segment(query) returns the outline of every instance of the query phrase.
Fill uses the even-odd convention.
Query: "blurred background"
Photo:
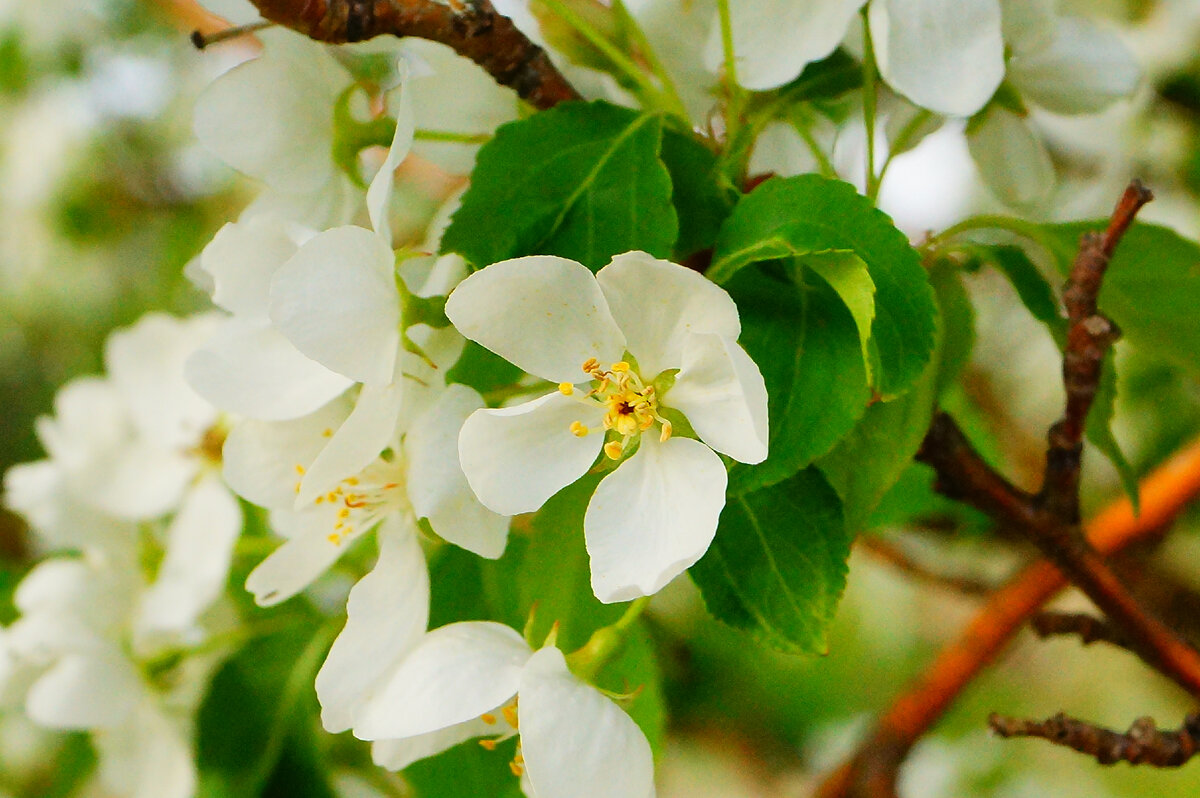
[[[256,51],[247,40],[198,52],[188,41],[190,30],[218,30],[223,24],[187,0],[0,0],[0,469],[44,456],[34,434],[35,419],[51,410],[54,393],[68,378],[100,371],[104,336],[153,308],[181,314],[204,308],[207,299],[185,279],[184,269],[223,223],[234,218],[256,189],[203,150],[192,135],[190,113],[196,96],[213,78]],[[661,795],[671,798],[806,796],[849,750],[876,714],[968,620],[979,599],[916,579],[890,562],[896,550],[939,572],[996,585],[1033,555],[992,535],[980,519],[948,505],[912,524],[907,512],[928,481],[916,466],[873,520],[851,563],[850,584],[825,658],[799,659],[776,655],[709,621],[691,584],[681,579],[652,603],[650,618],[662,660],[672,729],[660,770]],[[993,740],[985,730],[987,712],[1043,718],[1062,710],[1121,730],[1142,714],[1174,727],[1191,708],[1183,694],[1120,651],[1066,641],[1036,642],[1025,632],[917,748],[901,782],[903,796],[1055,796],[1087,798],[1200,795],[1200,764],[1173,771],[1099,767],[1085,758],[1041,743]],[[1109,0],[1075,5],[1111,17],[1148,71],[1138,96],[1098,116],[1075,119],[1035,116],[1059,171],[1059,187],[1033,217],[1072,219],[1105,216],[1131,175],[1142,176],[1159,197],[1142,215],[1195,239],[1200,224],[1200,1]],[[968,277],[979,342],[964,383],[961,405],[997,459],[1032,485],[1039,471],[1043,432],[1060,408],[1056,348],[1002,281],[982,272]],[[1200,431],[1200,383],[1195,372],[1122,344],[1117,349],[1123,379],[1116,434],[1142,474]],[[914,239],[973,213],[1004,210],[981,186],[966,150],[962,127],[950,124],[894,163],[882,202]],[[0,715],[0,797],[25,798],[100,794],[86,775],[93,758],[85,736],[46,733],[12,713]],[[1200,513],[1190,513],[1162,545],[1125,556],[1122,566],[1141,593],[1180,628],[1200,638]],[[11,588],[37,558],[18,518],[0,508],[0,625],[12,622]],[[1088,458],[1086,508],[1095,510],[1119,492],[1115,476],[1099,457]],[[1059,604],[1084,609],[1086,601],[1068,594]],[[361,795],[365,786],[347,782],[345,795]]]

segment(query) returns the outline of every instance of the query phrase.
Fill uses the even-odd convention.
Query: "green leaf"
[[[658,755],[661,751],[666,729],[666,709],[662,683],[662,675],[653,641],[643,625],[638,624],[631,628],[620,654],[601,671],[596,682],[597,686],[617,695],[633,695],[632,701],[622,705],[647,737],[653,751]]]
[[[875,287],[864,261],[852,252],[837,250],[827,252],[813,253],[800,258],[801,262],[824,280],[837,294],[845,304],[854,319],[860,340],[868,383],[871,382],[872,367],[871,358],[871,329],[875,316]]]
[[[810,174],[786,179],[772,178],[742,199],[720,232],[709,277],[720,284],[751,263],[836,250],[852,252],[864,261],[876,288],[875,299],[876,314],[871,330],[872,345],[878,350],[877,389],[886,397],[900,395],[916,381],[933,355],[937,310],[926,274],[916,253],[890,219],[846,183]]]
[[[940,397],[955,384],[958,377],[969,361],[975,344],[975,313],[963,283],[959,269],[945,262],[933,264],[930,273],[930,279],[938,304],[943,330],[935,396]]]
[[[299,798],[330,798],[333,794],[311,738],[317,723],[313,680],[332,639],[333,629],[301,623],[275,634],[252,641],[223,665],[214,678],[197,714],[197,764],[201,775],[200,795],[209,798],[226,798],[285,794]],[[277,773],[281,768],[307,773],[301,783],[295,783],[285,774]],[[291,784],[291,790],[283,793],[267,789]]]
[[[1114,417],[1118,382],[1115,361],[1110,351],[1104,359],[1099,385],[1085,423],[1085,437],[1109,459],[1117,471],[1124,490],[1132,504],[1135,514],[1140,513],[1140,497],[1138,475],[1124,454],[1112,431],[1112,422]]]
[[[734,207],[738,194],[721,171],[716,155],[693,137],[670,130],[665,130],[662,141],[661,158],[669,171],[673,187],[672,200],[678,216],[679,234],[673,251],[676,262],[682,262],[699,251],[712,248],[715,244],[718,231]]]
[[[876,403],[867,409],[861,421],[831,452],[817,462],[817,466],[829,481],[843,501],[847,528],[855,533],[863,526],[882,498],[898,479],[912,460],[929,427],[934,407],[937,369],[932,367],[912,391],[896,400]]]
[[[984,249],[986,256],[1010,282],[1024,305],[1034,317],[1048,328],[1061,348],[1066,336],[1067,322],[1061,311],[1056,294],[1042,273],[1023,250],[1014,246],[1003,245]]]
[[[595,271],[607,264],[613,255],[640,249],[658,257],[669,257],[680,227],[672,201],[671,177],[658,155],[662,139],[662,119],[601,102],[587,103],[571,102],[499,128],[494,138],[480,149],[470,187],[443,238],[442,252],[459,252],[478,269],[504,259],[532,254],[551,254],[576,259]]]
[[[810,468],[776,485],[729,499],[722,513],[714,542],[705,556],[689,570],[709,610],[718,619],[734,627],[751,632],[765,644],[788,653],[826,653],[826,632],[844,588],[849,545],[838,496],[816,469]]]
[[[491,798],[522,798],[519,780],[510,771],[509,764],[515,756],[515,739],[501,744],[492,752],[481,747],[476,740],[470,740],[435,756],[418,761],[404,770],[404,777],[419,798],[480,798],[485,795]]]
[[[458,361],[448,371],[446,375],[447,382],[465,384],[484,394],[494,390],[515,384],[525,374],[519,368],[476,343],[468,340]]]
[[[776,270],[771,275],[756,267],[740,271],[726,286],[739,306],[743,328],[739,341],[760,367],[767,388],[770,437],[768,458],[758,466],[735,464],[730,472],[729,493],[740,494],[782,481],[827,452],[851,429],[864,412],[870,397],[856,324],[845,304],[823,280],[813,280],[811,286],[791,279],[787,270]]]

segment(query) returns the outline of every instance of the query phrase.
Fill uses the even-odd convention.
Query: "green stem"
[[[687,119],[686,112],[676,97],[674,103],[667,93],[657,87],[634,61],[612,43],[581,15],[577,13],[562,0],[541,0],[546,6],[573,28],[612,63],[614,67],[636,84],[646,97],[673,114]]]
[[[623,0],[613,0],[613,9],[619,16],[625,29],[632,35],[640,53],[661,85],[662,90],[675,112],[685,120],[690,119],[677,86],[654,49],[637,19],[628,11]]]
[[[868,22],[867,10],[865,6],[860,12],[863,24],[863,110],[866,140],[867,159],[866,172],[866,195],[873,203],[877,198],[879,187],[879,180],[875,171],[875,131],[877,96],[877,76],[873,43]]]
[[[630,603],[621,617],[611,625],[596,630],[583,647],[566,657],[572,671],[581,679],[587,682],[594,682],[596,677],[622,650],[628,633],[643,613],[650,601],[650,597],[641,597]]]
[[[817,162],[823,176],[837,178],[836,170],[831,161],[818,142],[807,124],[794,118],[791,122],[793,128],[805,143]]]
[[[717,0],[724,64],[724,75],[728,97],[725,109],[726,142],[735,140],[740,129],[744,103],[742,89],[738,79],[729,0]]]
[[[458,143],[469,145],[488,143],[492,138],[492,134],[478,134],[460,133],[449,131],[422,129],[417,129],[414,134],[415,140]]]
[[[926,250],[937,246],[964,233],[979,230],[1005,230],[1030,240],[1042,247],[1053,257],[1058,258],[1060,255],[1058,242],[1044,231],[1038,224],[1014,217],[990,214],[983,214],[963,220],[930,238],[921,248]]]
[[[932,116],[932,112],[922,109],[905,125],[897,135],[895,141],[890,145],[888,154],[880,170],[878,181],[881,185],[893,160],[893,154],[905,150],[911,138]]]

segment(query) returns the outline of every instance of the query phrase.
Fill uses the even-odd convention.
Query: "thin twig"
[[[266,0],[251,0],[263,17],[322,42],[337,43],[361,41],[385,34],[419,37],[443,43],[480,65],[500,84],[511,87],[524,99],[539,109],[550,108],[562,101],[581,99],[579,95],[554,65],[544,51],[521,32],[510,19],[496,11],[490,0],[468,0],[450,5],[430,0]]]
[[[1034,632],[1042,639],[1054,636],[1077,636],[1084,646],[1100,641],[1122,648],[1130,648],[1129,641],[1121,631],[1106,620],[1095,616],[1083,613],[1041,612],[1033,617],[1030,624]]]
[[[900,548],[884,540],[870,536],[863,536],[858,539],[857,544],[878,558],[917,580],[948,589],[961,594],[977,597],[987,595],[993,590],[993,586],[972,578],[959,575],[934,571],[924,564],[916,560]]]
[[[1118,762],[1159,767],[1179,767],[1191,759],[1200,747],[1200,714],[1189,714],[1178,731],[1160,731],[1150,717],[1139,717],[1124,734],[1069,717],[1060,713],[1042,722],[1011,718],[993,713],[988,720],[990,728],[1001,737],[1036,737],[1067,747],[1095,758],[1099,764],[1110,765]]]

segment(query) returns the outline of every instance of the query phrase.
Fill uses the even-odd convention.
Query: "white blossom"
[[[516,406],[475,411],[463,427],[459,442],[462,468],[483,504],[506,515],[537,510],[549,497],[586,473],[603,450],[605,465],[620,464],[600,482],[583,521],[595,594],[608,603],[652,594],[700,558],[710,545],[724,501],[726,471],[717,451],[745,463],[760,463],[767,455],[767,395],[759,369],[736,341],[741,328],[736,307],[727,293],[695,272],[637,251],[618,256],[595,276],[577,262],[550,256],[532,256],[497,263],[471,275],[450,294],[445,313],[463,334],[536,376],[558,385],[558,390]],[[674,412],[685,418],[700,440],[675,433]]]

